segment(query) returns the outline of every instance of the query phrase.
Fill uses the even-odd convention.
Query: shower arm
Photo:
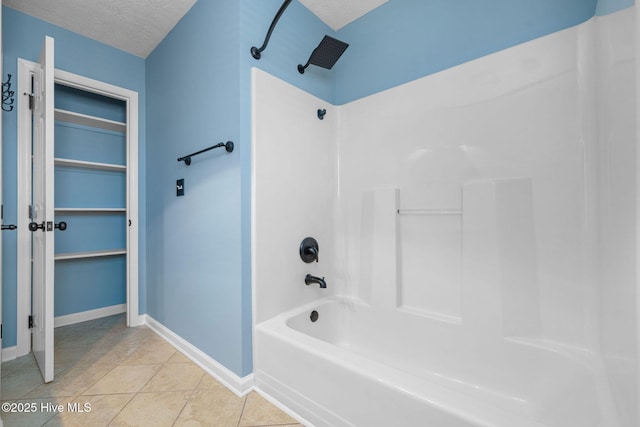
[[[266,48],[270,39],[272,33],[279,19],[291,2],[293,0],[285,0],[284,2],[278,11],[271,24],[269,28],[266,36],[262,46],[258,48],[254,46],[250,50],[253,57],[257,60],[261,59],[261,54]]]

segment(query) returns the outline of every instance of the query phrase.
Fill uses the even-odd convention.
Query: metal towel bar
[[[207,148],[185,156],[178,158],[177,161],[183,161],[187,166],[191,164],[191,157],[208,151],[217,148],[221,147],[225,147],[226,151],[230,153],[234,151],[234,145],[232,141],[228,141],[225,143],[219,143],[213,146]]]

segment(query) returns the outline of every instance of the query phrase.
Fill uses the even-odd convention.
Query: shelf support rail
[[[191,164],[191,157],[198,155],[216,148],[225,147],[226,151],[229,153],[233,152],[234,148],[234,144],[232,141],[228,141],[225,143],[221,142],[217,144],[199,151],[190,154],[177,159],[178,162],[183,161],[187,166]]]

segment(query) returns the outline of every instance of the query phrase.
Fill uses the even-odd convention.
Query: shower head
[[[310,64],[319,66],[330,70],[347,48],[350,45],[327,35],[325,35],[321,42],[313,51],[309,59],[305,65],[299,64],[298,67],[299,74],[304,74],[305,70]]]

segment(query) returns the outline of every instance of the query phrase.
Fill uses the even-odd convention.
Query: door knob
[[[65,231],[67,228],[67,223],[63,221],[62,221],[57,224],[55,224],[55,228],[60,230],[61,231]]]
[[[2,225],[1,228],[2,231],[7,230],[16,230],[17,228],[17,226],[13,224],[9,224],[11,225]]]
[[[40,224],[33,222],[29,223],[29,230],[33,232],[39,230],[37,229],[41,229],[44,233],[45,229],[45,223],[44,221]]]

